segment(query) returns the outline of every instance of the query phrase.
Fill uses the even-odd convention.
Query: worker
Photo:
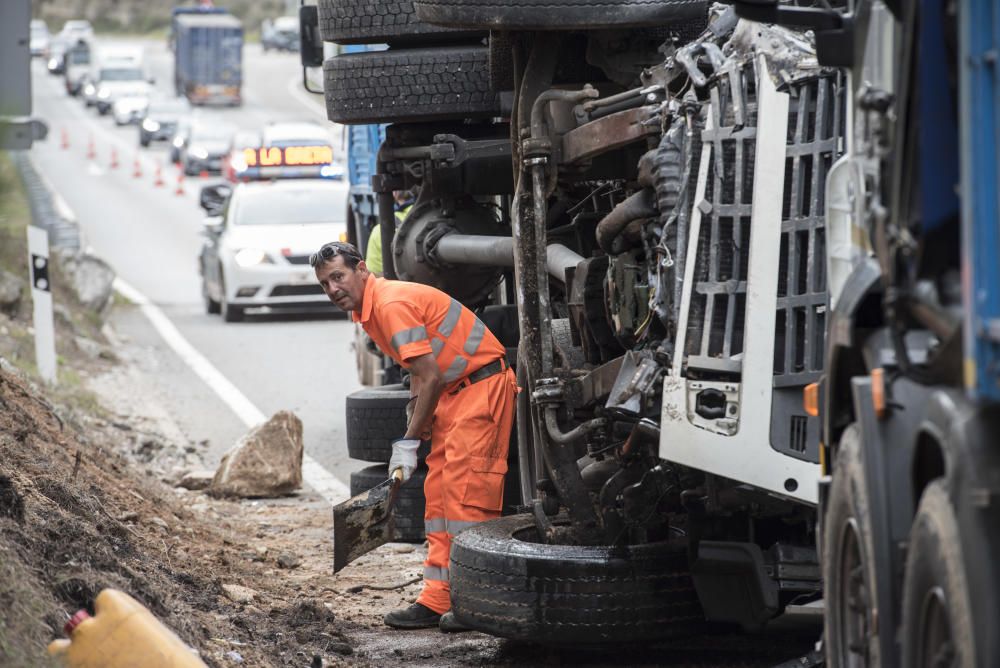
[[[331,301],[358,321],[382,351],[410,372],[413,409],[405,434],[393,443],[389,473],[400,469],[405,481],[419,465],[416,452],[422,438],[430,437],[431,449],[426,459],[425,500],[425,530],[429,546],[423,577],[423,588],[414,605],[387,613],[384,623],[399,629],[413,629],[439,626],[444,631],[464,630],[451,612],[448,570],[450,547],[454,535],[471,525],[500,516],[509,440],[514,414],[516,380],[505,360],[505,348],[474,313],[441,291],[426,285],[374,277],[354,245],[331,241],[310,257],[316,277]]]
[[[379,277],[383,275],[383,263],[380,224],[376,224],[372,229],[369,236],[365,257],[365,262],[370,272]],[[401,225],[414,204],[416,194],[411,190],[393,191],[396,225]]]

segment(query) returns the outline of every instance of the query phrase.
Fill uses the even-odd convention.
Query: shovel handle
[[[400,483],[403,479],[403,471],[402,467],[397,467],[392,473],[391,478]]]

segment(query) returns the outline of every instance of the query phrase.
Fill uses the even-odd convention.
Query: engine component
[[[630,350],[626,353],[618,376],[608,398],[605,408],[609,411],[625,417],[636,417],[651,413],[655,414],[658,410],[659,386],[664,370],[653,358],[653,354],[648,351],[635,352]]]
[[[649,323],[649,287],[644,262],[640,259],[642,250],[635,250],[629,253],[616,256],[611,259],[606,278],[605,292],[608,302],[607,307],[616,338],[626,348],[632,347]]]
[[[610,259],[606,256],[585,259],[578,264],[570,280],[569,295],[567,300],[574,339],[582,348],[587,361],[597,363],[609,360],[621,355],[624,350],[616,338],[606,316],[606,302],[604,296],[604,283]]]

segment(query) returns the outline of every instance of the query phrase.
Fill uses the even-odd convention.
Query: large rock
[[[0,270],[0,311],[14,317],[17,313],[19,308],[26,283],[23,279],[7,271]]]
[[[109,306],[112,296],[112,285],[115,278],[115,273],[105,261],[95,256],[83,253],[76,253],[69,251],[59,251],[57,258],[59,268],[69,281],[69,286],[83,305],[96,312],[101,313]]]
[[[210,494],[218,496],[271,497],[287,494],[299,488],[302,482],[303,441],[301,420],[290,411],[280,411],[265,423],[256,427],[246,434],[224,456],[208,490]]]

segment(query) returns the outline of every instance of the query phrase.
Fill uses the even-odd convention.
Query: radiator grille
[[[280,285],[273,288],[269,296],[276,297],[301,296],[307,296],[323,294],[322,286],[318,284],[310,285]]]
[[[701,132],[702,142],[710,147],[707,181],[702,212],[686,337],[687,368],[736,375],[741,372],[744,341],[745,313],[752,199],[753,193],[757,104],[753,67],[730,70],[711,90],[712,127]]]

